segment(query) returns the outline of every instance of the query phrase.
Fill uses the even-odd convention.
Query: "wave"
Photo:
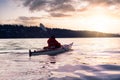
[[[26,50],[0,50],[0,54],[11,53],[28,53],[29,50],[25,49]]]

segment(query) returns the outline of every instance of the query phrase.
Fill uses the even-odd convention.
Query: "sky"
[[[109,33],[120,33],[120,0],[0,0],[0,24],[20,24],[30,26],[30,25],[32,26],[36,25],[39,26],[40,23],[42,23],[46,26],[52,28],[62,28],[76,30],[84,30],[97,31]]]

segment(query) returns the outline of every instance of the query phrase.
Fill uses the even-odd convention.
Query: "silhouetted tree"
[[[78,31],[65,29],[53,28],[47,28],[48,32],[48,33],[39,28],[40,27],[34,26],[28,26],[30,27],[21,25],[14,25],[6,24],[2,25],[1,23],[0,28],[0,38],[46,38],[50,36],[48,35],[54,35],[52,34],[57,35],[55,36],[61,38],[76,37],[120,37],[120,35],[118,34],[111,34],[99,32],[93,31]]]

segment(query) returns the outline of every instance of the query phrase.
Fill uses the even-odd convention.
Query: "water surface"
[[[72,42],[74,43],[73,48],[72,46],[72,51],[67,52],[56,56],[50,56],[46,55],[32,56],[30,59],[28,55],[28,50],[31,49],[41,49],[45,46],[47,46],[47,40],[46,38],[42,39],[40,38],[38,39],[0,39],[0,80],[120,80],[120,59],[119,61],[120,53],[120,39],[118,38],[58,38],[57,40],[63,44],[68,44]]]

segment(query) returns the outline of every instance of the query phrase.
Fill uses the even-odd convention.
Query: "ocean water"
[[[60,54],[61,55],[51,56],[45,55],[33,56],[30,58],[29,59],[28,53],[29,49],[41,49],[45,46],[47,46],[47,38],[37,38],[35,39],[0,39],[0,80],[120,80],[120,38],[57,38],[58,41],[62,44],[68,44],[72,42],[74,43],[71,51]]]

